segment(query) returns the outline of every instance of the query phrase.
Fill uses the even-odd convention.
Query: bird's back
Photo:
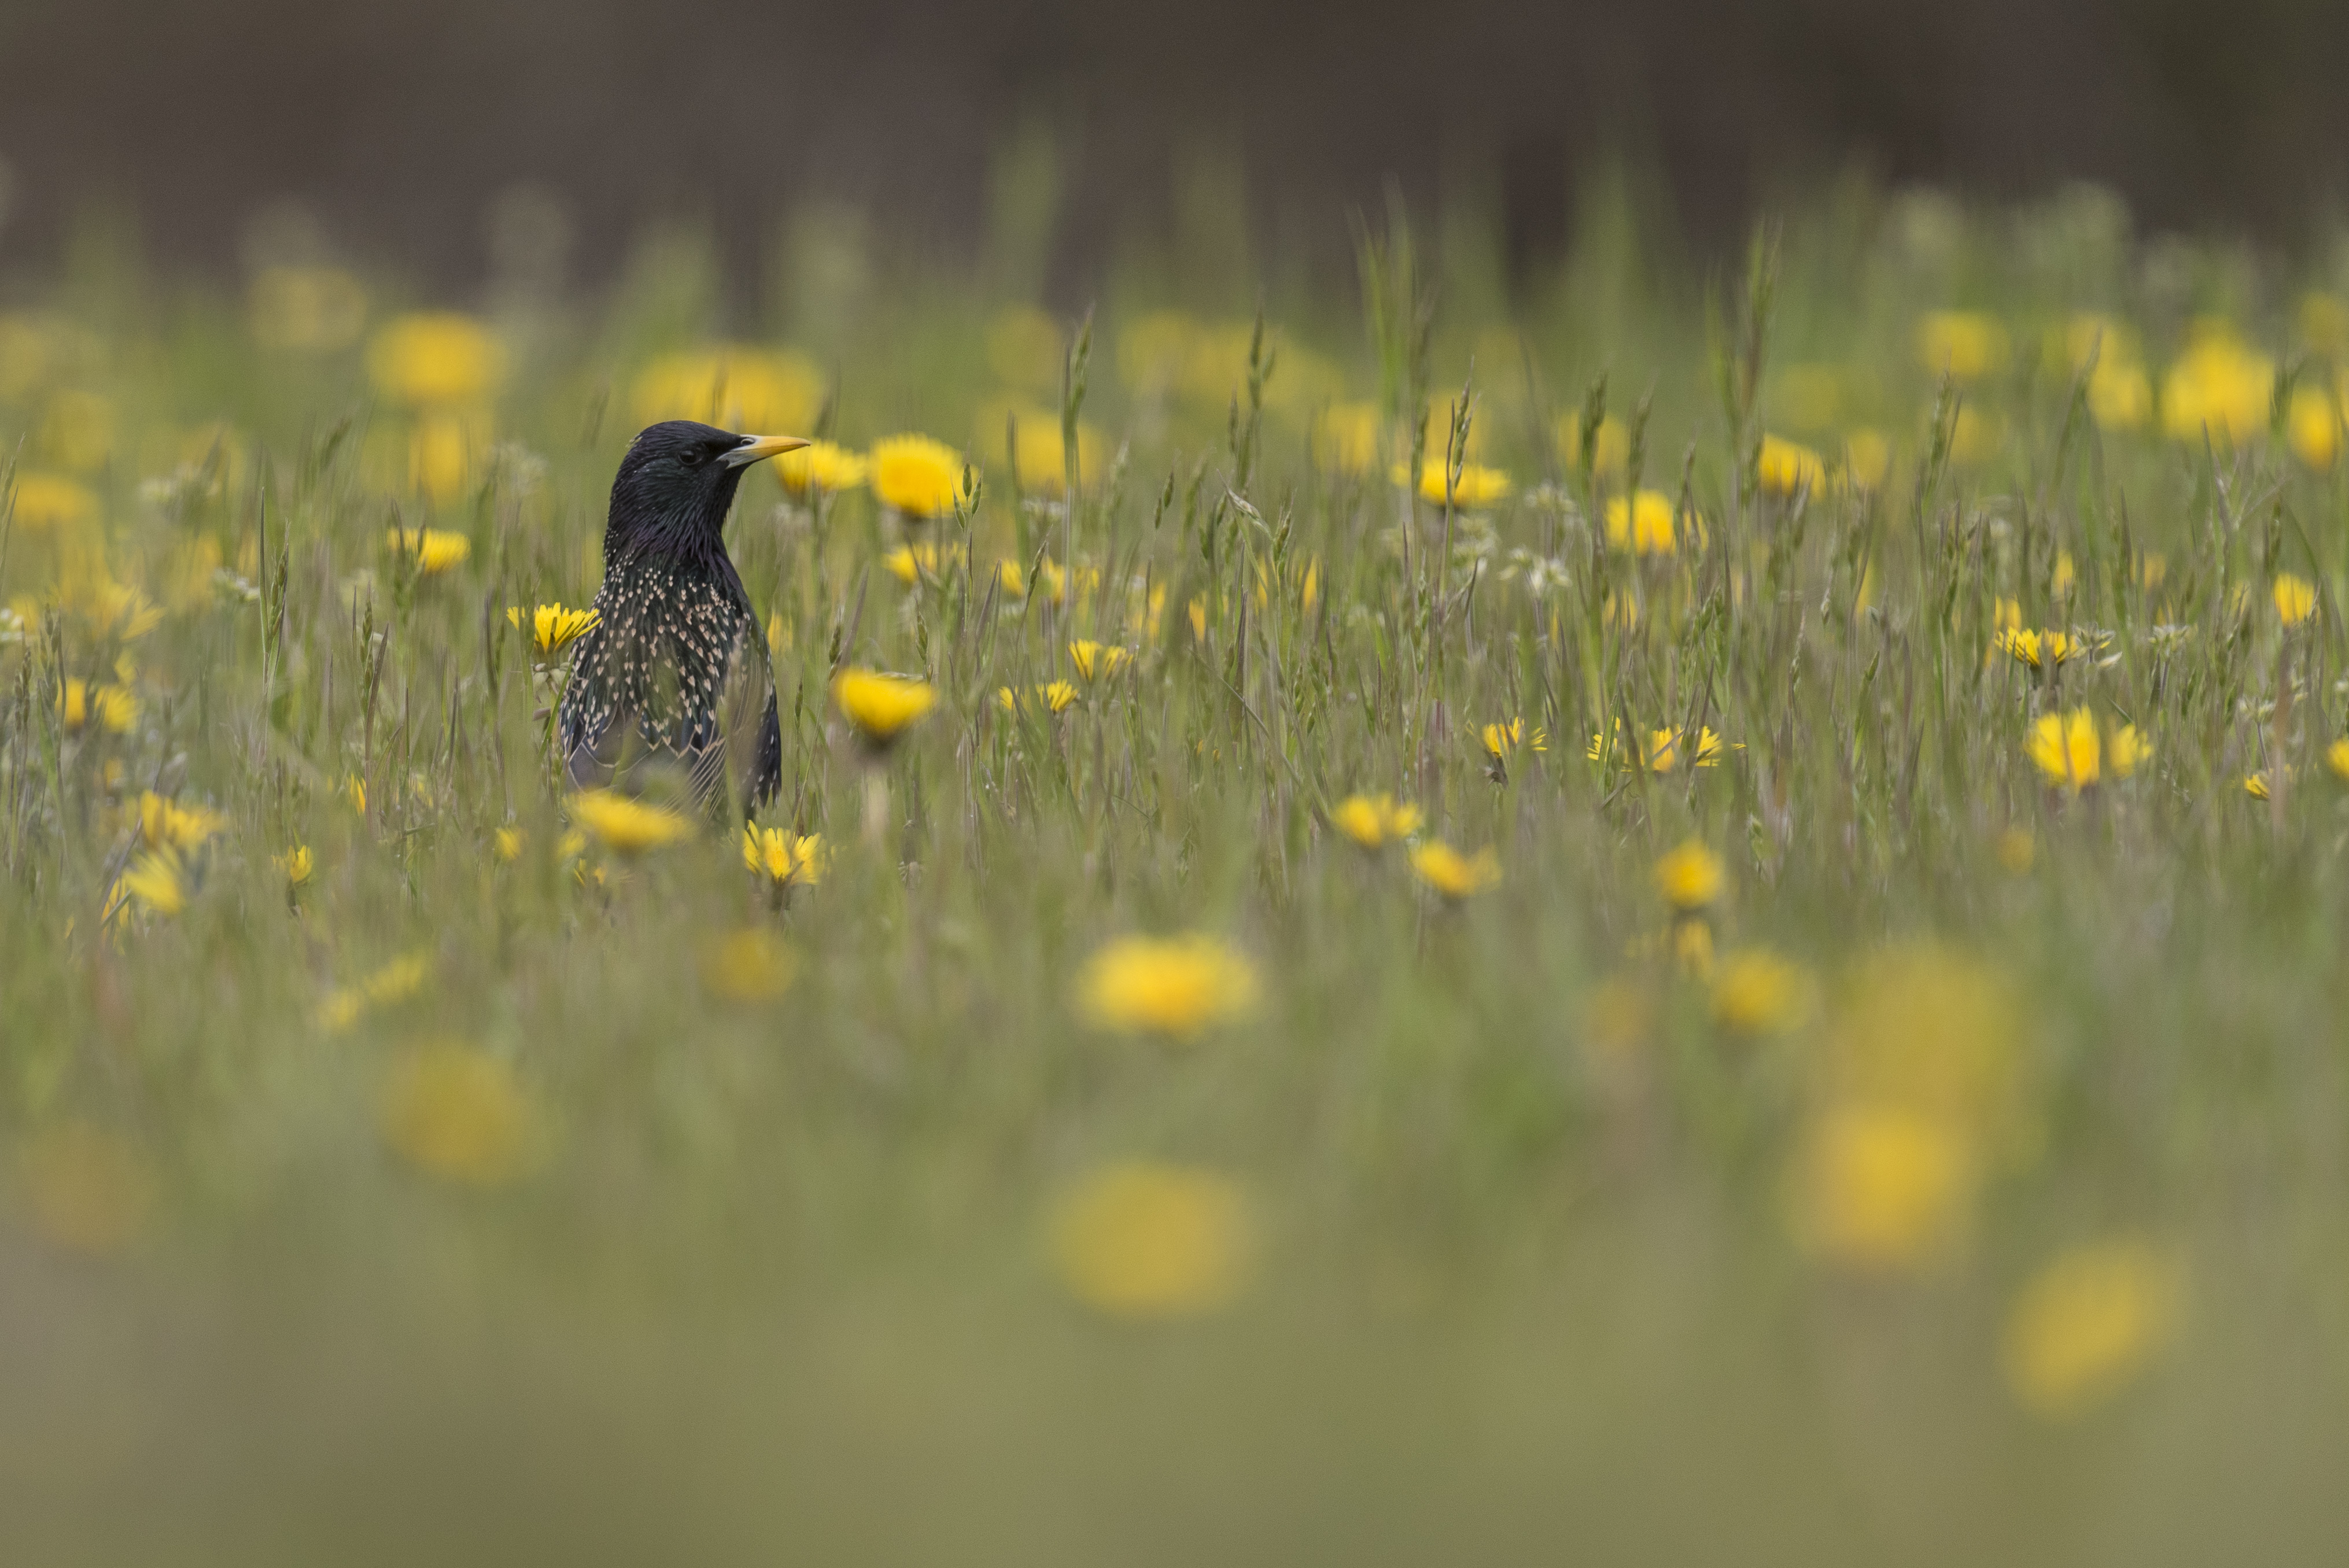
[[[772,797],[781,778],[781,736],[769,660],[756,618],[730,563],[719,562],[717,570],[689,571],[667,555],[650,553],[609,563],[595,602],[600,622],[576,644],[558,728],[571,780],[577,788],[680,789],[706,808],[726,803],[751,811]]]

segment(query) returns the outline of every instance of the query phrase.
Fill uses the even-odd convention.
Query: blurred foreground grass
[[[1127,1561],[2300,1561],[2339,1534],[2349,1295],[2342,1132],[2344,404],[2349,263],[2140,241],[2091,193],[2010,212],[1851,191],[1758,239],[1744,275],[1706,281],[1616,210],[1555,275],[1507,288],[1475,230],[1366,234],[1353,294],[1133,262],[1083,322],[1053,318],[992,274],[809,263],[767,321],[728,321],[705,254],[670,241],[596,301],[501,285],[478,313],[429,312],[318,256],[273,261],[234,301],[150,275],[132,250],[95,242],[0,317],[0,436],[8,445],[0,1068],[0,1502],[16,1563]],[[787,741],[783,794],[747,845],[558,794],[543,745],[573,608],[594,596],[605,486],[635,428],[676,415],[833,443],[746,484],[730,537],[773,645]]]

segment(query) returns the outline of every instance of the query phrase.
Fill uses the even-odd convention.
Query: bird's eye
[[[678,460],[688,468],[698,466],[704,459],[705,453],[698,448],[687,448],[680,452]]]

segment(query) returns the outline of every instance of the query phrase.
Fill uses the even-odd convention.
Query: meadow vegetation
[[[2342,867],[2348,826],[2349,253],[2143,239],[2095,191],[2002,211],[1852,186],[1807,204],[1708,271],[1623,199],[1593,199],[1561,263],[1511,280],[1485,226],[1364,222],[1350,279],[1255,265],[1236,232],[1131,255],[1081,312],[1046,310],[1002,234],[982,264],[908,263],[810,219],[762,309],[728,301],[707,247],[669,235],[594,296],[503,279],[460,309],[318,253],[268,258],[234,289],[178,282],[100,230],[0,313],[0,938],[9,957],[0,1048],[0,1496],[31,1562],[771,1561],[781,1542],[874,1561],[2185,1561],[2299,1555],[2338,1533],[2349,1357]],[[750,829],[561,786],[548,720],[597,584],[605,490],[629,436],[669,416],[819,441],[749,475],[729,541],[769,633],[786,740],[781,794]]]

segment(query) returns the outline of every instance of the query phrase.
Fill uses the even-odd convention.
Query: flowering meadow
[[[901,1562],[2302,1562],[2349,1522],[2349,1088],[2343,1072],[2349,779],[2349,242],[2290,254],[2143,236],[2095,192],[1981,211],[1930,194],[1842,191],[1708,268],[1625,207],[1596,213],[1562,264],[1513,279],[1475,224],[1364,223],[1350,274],[1269,265],[1213,285],[1153,253],[1112,267],[1092,309],[1050,311],[981,267],[838,246],[751,307],[690,239],[656,242],[607,289],[433,298],[322,253],[206,283],[172,279],[103,232],[0,301],[0,1505],[15,1563]],[[781,791],[749,827],[563,783],[551,720],[597,589],[606,492],[630,436],[669,417],[815,443],[748,472],[728,541],[768,636],[784,735]]]

